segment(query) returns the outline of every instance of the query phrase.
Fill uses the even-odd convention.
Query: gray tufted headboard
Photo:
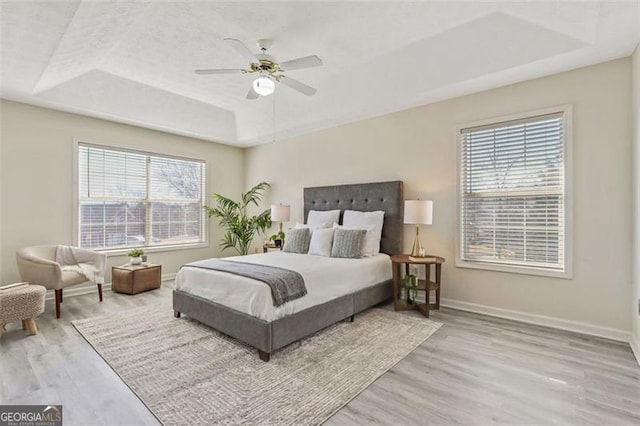
[[[371,211],[384,210],[385,214],[381,242],[381,252],[391,255],[403,253],[403,209],[404,205],[402,181],[343,185],[322,187],[304,188],[304,210],[305,224],[310,210],[341,210],[340,224],[344,210]]]

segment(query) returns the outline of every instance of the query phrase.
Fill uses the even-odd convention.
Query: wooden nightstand
[[[156,289],[161,287],[161,265],[152,264],[132,265],[112,266],[112,291],[120,293],[125,293],[131,295],[150,290]]]
[[[395,255],[391,257],[393,274],[394,308],[397,311],[418,309],[424,316],[429,317],[429,311],[435,309],[439,309],[440,303],[441,273],[442,264],[446,259],[437,256],[427,255],[425,259],[414,261],[410,260],[409,255],[403,254],[401,255]],[[416,302],[412,304],[400,299],[400,292],[403,285],[404,287],[404,281],[401,269],[403,263],[405,266],[405,274],[409,274],[409,269],[410,265],[425,265],[425,279],[418,279],[418,291],[425,291],[425,303]],[[429,296],[431,291],[435,291],[436,295],[436,299],[435,303],[430,303]],[[434,265],[435,273],[435,281],[431,281],[431,266]]]
[[[277,246],[273,243],[263,244],[263,253],[267,253],[270,250],[282,250],[282,244],[281,246]]]

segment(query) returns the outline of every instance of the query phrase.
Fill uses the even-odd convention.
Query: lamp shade
[[[404,224],[420,224],[431,225],[433,217],[433,201],[427,200],[405,200],[404,209]]]
[[[290,205],[284,205],[280,204],[278,205],[271,205],[271,220],[278,222],[285,222],[289,221],[290,217]]]

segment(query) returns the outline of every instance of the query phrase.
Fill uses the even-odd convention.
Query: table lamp
[[[290,220],[290,205],[277,204],[279,205],[271,205],[271,220],[273,221],[280,222],[279,228],[279,232],[282,233],[283,226],[283,222],[286,222]]]
[[[404,224],[416,224],[416,233],[411,256],[416,257],[422,257],[424,254],[419,237],[419,227],[421,224],[426,225],[431,225],[433,217],[433,201],[427,200],[405,200],[404,209]]]

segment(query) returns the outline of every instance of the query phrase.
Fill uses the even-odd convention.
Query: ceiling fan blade
[[[242,56],[251,63],[259,63],[260,61],[247,47],[242,41],[236,39],[230,38],[224,38],[224,41],[231,47],[235,50]]]
[[[303,83],[297,80],[282,75],[279,81],[283,84],[308,96],[314,95],[317,91],[316,89]]]
[[[233,74],[246,72],[244,70],[240,69],[197,69],[193,71],[195,72],[195,73],[200,75],[219,74]]]
[[[323,64],[322,60],[318,56],[314,55],[303,57],[283,62],[279,64],[280,70],[286,71],[300,69],[322,66]]]
[[[258,98],[259,96],[259,95],[253,88],[253,86],[251,86],[246,96],[246,100],[247,99],[253,100]]]

